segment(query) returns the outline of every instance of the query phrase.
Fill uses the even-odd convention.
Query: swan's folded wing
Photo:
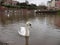
[[[26,34],[26,28],[24,27],[20,27],[20,30],[18,32],[20,35],[25,36]]]

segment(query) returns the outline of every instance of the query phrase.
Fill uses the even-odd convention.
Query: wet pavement
[[[0,41],[6,43],[8,43],[8,45],[60,45],[59,42],[60,44],[60,29],[56,28],[55,24],[54,26],[54,21],[55,17],[53,16],[49,17],[51,16],[44,16],[46,17],[40,16],[36,17],[31,19],[31,18],[27,21],[30,21],[32,25],[32,27],[30,29],[30,36],[28,37],[23,37],[18,34],[18,30],[19,30],[21,26],[26,26],[25,21],[26,20],[22,20],[18,22],[6,25],[0,25]]]

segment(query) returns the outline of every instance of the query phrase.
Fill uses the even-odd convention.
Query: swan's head
[[[26,23],[27,26],[31,26],[31,23],[29,22]]]

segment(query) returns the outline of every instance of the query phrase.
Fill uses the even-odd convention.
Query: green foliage
[[[17,3],[16,6],[10,5],[1,5],[6,7],[9,8],[15,8],[26,9],[30,9],[28,10],[33,9],[37,9],[37,6],[35,4],[31,4],[23,3]]]
[[[32,5],[28,5],[28,9],[37,9],[37,6],[34,4],[30,4]]]
[[[59,11],[58,9],[57,14],[60,15],[60,10]]]
[[[37,6],[35,4],[31,4],[21,3],[17,3],[18,6],[20,6],[20,8],[31,9],[36,9]]]
[[[37,5],[37,9],[43,10],[44,8],[44,10],[47,9],[47,6],[43,5],[39,5],[38,7]]]
[[[0,3],[0,6],[2,6],[3,2],[2,0]]]
[[[18,6],[6,5],[1,5],[8,8],[20,8]]]

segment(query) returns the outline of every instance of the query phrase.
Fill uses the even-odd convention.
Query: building
[[[51,1],[48,1],[47,6],[48,4],[48,10],[52,9],[51,8]]]
[[[19,1],[9,0],[3,0],[3,4],[6,5],[14,5],[15,6],[18,2]]]
[[[12,5],[14,6],[18,5],[16,4],[20,2],[17,1],[12,1]]]
[[[47,6],[48,4],[48,10],[51,10],[49,9],[53,10],[52,9],[55,10],[55,0],[50,0],[52,1],[48,1]]]
[[[2,4],[7,5],[11,5],[12,4],[12,0],[3,0],[4,3]]]
[[[48,9],[59,10],[60,8],[60,0],[50,0],[52,1],[48,1],[47,5],[48,3]]]
[[[60,8],[60,0],[56,0],[55,3],[55,8],[59,10]]]
[[[54,9],[55,5],[55,0],[51,0],[51,7],[53,7]]]

